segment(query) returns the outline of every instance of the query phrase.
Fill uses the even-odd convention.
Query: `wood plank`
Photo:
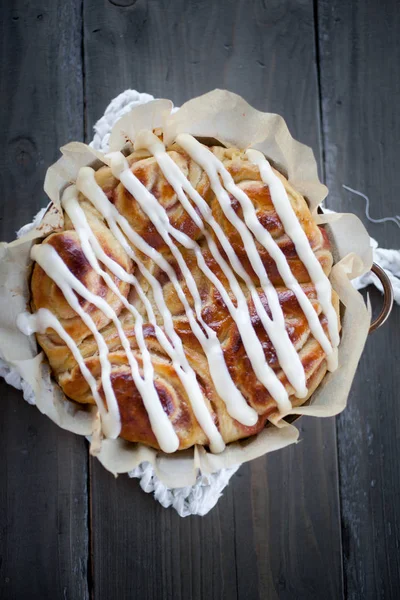
[[[298,136],[319,154],[318,99],[313,44],[313,25],[312,2],[306,0],[299,3],[294,0],[243,1],[229,0],[219,3],[208,0],[202,2],[178,0],[173,1],[161,0],[156,3],[146,0],[129,1],[125,9],[108,0],[85,0],[84,20],[85,38],[85,87],[87,98],[88,139],[92,138],[92,126],[102,115],[111,98],[129,88],[172,99],[177,106],[193,97],[219,87],[239,93],[257,109],[283,114],[293,135]],[[112,63],[113,68],[104,68]],[[298,33],[292,31],[295,25]]]
[[[216,508],[206,517],[181,520],[172,510],[164,510],[142,492],[137,484],[124,477],[114,481],[97,463],[93,463],[92,492],[95,599],[115,597],[178,598],[338,598],[342,597],[341,550],[335,427],[334,420],[304,420],[301,444],[243,467],[235,477]],[[179,0],[154,2],[141,0],[117,6],[120,2],[85,0],[84,20],[85,36],[85,78],[87,105],[88,139],[95,120],[101,116],[110,99],[128,87],[174,99],[176,104],[215,87],[224,87],[240,93],[258,108],[282,113],[293,133],[320,154],[318,92],[315,61],[313,7],[312,1],[252,1],[200,2]]]
[[[183,519],[172,509],[164,509],[149,495],[142,491],[137,481],[124,476],[115,479],[96,462],[93,466],[92,489],[93,507],[94,593],[94,598],[165,598],[201,600],[205,598],[237,598],[235,559],[235,539],[232,525],[233,501],[231,488],[227,490],[215,509],[206,517],[192,517]]]
[[[342,183],[367,193],[371,200],[371,216],[378,218],[399,213],[400,176],[398,166],[400,80],[393,69],[400,62],[400,47],[398,41],[400,22],[398,3],[393,0],[379,4],[371,0],[357,3],[319,0],[319,35],[325,164],[327,183],[331,190],[331,207],[338,210],[355,212],[360,216],[371,234],[385,247],[399,247],[399,230],[393,223],[371,224],[365,217],[365,201],[341,189]],[[387,325],[369,338],[351,393],[348,408],[338,420],[338,438],[346,595],[350,599],[397,598],[400,586],[399,551],[400,527],[399,514],[400,476],[397,462],[400,449],[400,418],[398,407],[400,376],[396,363],[400,354],[400,308],[396,306]],[[372,293],[373,306],[379,307],[381,300],[380,293]]]
[[[248,597],[289,598],[338,598],[342,597],[341,582],[341,562],[340,545],[335,538],[339,533],[338,518],[332,507],[337,507],[336,489],[332,483],[336,476],[330,428],[332,424],[327,420],[322,422],[322,426],[317,428],[312,419],[305,419],[299,424],[301,444],[256,460],[241,468],[242,485],[236,489],[235,498],[238,564],[243,571],[248,571],[248,575],[240,578],[239,597],[246,597],[246,588],[254,589]],[[332,561],[329,567],[325,564],[329,557]]]
[[[38,598],[88,598],[87,565],[88,561],[87,492],[87,450],[83,440],[58,428],[35,409],[24,402],[21,394],[1,381],[0,454],[0,597],[5,599]],[[47,201],[42,189],[45,170],[59,155],[58,147],[70,139],[83,139],[83,104],[80,49],[81,37],[80,2],[73,0],[67,3],[53,0],[43,0],[40,4],[17,0],[3,3],[0,30],[4,55],[0,65],[0,84],[2,109],[0,113],[0,167],[2,182],[2,200],[0,210],[0,231],[2,240],[14,238],[16,229],[28,222]]]

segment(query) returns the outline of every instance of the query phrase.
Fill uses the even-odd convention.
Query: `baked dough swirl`
[[[259,152],[216,146],[208,147],[184,133],[168,148],[163,147],[162,132],[139,133],[131,154],[113,153],[104,157],[108,164],[95,171],[87,167],[81,169],[75,185],[69,186],[63,194],[64,229],[50,235],[32,248],[31,311],[29,325],[47,357],[54,376],[68,398],[79,403],[98,404],[104,435],[142,443],[169,453],[199,444],[221,452],[225,444],[258,433],[268,421],[281,418],[294,406],[305,403],[324,378],[327,369],[334,370],[339,336],[339,301],[328,280],[333,261],[326,232],[316,224],[305,200]]]

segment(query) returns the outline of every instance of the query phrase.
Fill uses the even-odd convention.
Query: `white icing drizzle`
[[[329,370],[334,371],[337,367],[337,354],[336,349],[339,343],[338,319],[332,303],[332,292],[331,285],[311,247],[307,237],[299,222],[291,204],[284,186],[280,179],[273,171],[269,163],[260,151],[253,150],[246,151],[248,160],[259,167],[261,178],[269,187],[272,202],[288,237],[293,241],[297,254],[305,266],[316,289],[317,297],[323,312],[327,318],[331,345],[324,331],[316,313],[298,283],[287,269],[285,264],[280,257],[271,255],[277,263],[279,271],[287,287],[294,292],[307,319],[313,335],[322,347],[327,356]],[[265,244],[266,238],[260,236],[256,238],[269,250],[269,247]],[[255,235],[259,234],[259,227]]]
[[[287,288],[294,292],[309,323],[311,332],[320,344],[326,354],[330,370],[335,370],[336,356],[319,320],[318,316],[311,303],[292,274],[286,258],[276,242],[258,220],[255,208],[247,194],[237,185],[222,163],[211,151],[188,134],[182,134],[177,137],[177,141],[207,173],[214,191],[217,195],[225,215],[240,233],[248,256],[254,270],[259,278],[264,290],[263,279],[265,270],[251,237],[246,233],[244,225],[231,207],[229,199],[219,180],[220,175],[225,187],[239,202],[243,211],[245,224],[260,244],[264,246],[276,263],[280,274]],[[339,342],[337,317],[331,301],[331,285],[314,253],[289,201],[286,191],[281,181],[273,172],[264,156],[259,151],[249,150],[247,152],[250,162],[257,160],[257,165],[261,160],[269,166],[268,178],[264,180],[265,173],[261,175],[264,182],[270,185],[271,196],[274,206],[287,234],[291,237],[290,232],[295,231],[294,243],[300,257],[306,266],[316,289],[319,302],[328,319],[330,335],[335,349]],[[279,314],[276,289],[270,284],[268,288],[274,301],[271,311],[274,318],[273,306]],[[285,370],[281,360],[278,353],[281,367]],[[266,293],[269,303],[271,298]],[[255,258],[256,266],[252,263]]]
[[[107,413],[104,412],[104,404],[98,408],[103,411],[102,418],[104,432],[107,437],[114,438],[120,434],[121,427],[120,412],[111,381],[111,366],[107,344],[90,316],[82,309],[74,292],[80,295],[103,312],[115,325],[129,363],[135,385],[141,395],[151,423],[152,428],[161,448],[166,452],[175,452],[179,445],[179,441],[167,416],[163,410],[154,386],[153,369],[150,359],[146,361],[143,355],[143,362],[144,380],[140,376],[138,364],[130,347],[129,341],[125,333],[116,313],[104,299],[88,290],[71,272],[53,247],[49,244],[41,244],[32,246],[31,258],[38,263],[45,272],[59,287],[68,303],[81,318],[93,335],[98,346],[101,369],[101,379],[107,403]],[[140,334],[138,341],[140,345]]]
[[[99,358],[101,365],[101,379],[108,409],[106,413],[104,405],[98,407],[103,413],[104,432],[107,436],[113,438],[118,437],[121,427],[119,409],[110,378],[111,366],[108,357],[108,348],[102,336],[97,330],[96,326],[89,314],[82,309],[74,292],[75,291],[87,300],[98,306],[102,301],[107,306],[106,310],[109,315],[111,310],[106,302],[88,291],[86,287],[76,279],[52,246],[48,244],[39,244],[33,246],[31,250],[31,258],[38,263],[45,272],[56,284],[60,289],[71,308],[79,315],[94,337],[99,349]]]
[[[118,427],[119,411],[114,423],[110,418],[104,403],[97,389],[97,385],[96,380],[86,365],[84,361],[77,345],[71,336],[65,330],[60,323],[57,317],[47,309],[41,308],[36,313],[32,314],[26,312],[18,315],[17,320],[17,326],[27,336],[37,333],[44,334],[47,329],[53,329],[65,343],[73,355],[80,369],[83,376],[87,382],[100,413],[105,430],[107,427],[107,423],[111,420],[109,433],[118,436]]]
[[[238,295],[238,308],[236,309],[223,285],[205,263],[200,247],[186,235],[171,226],[166,211],[138,179],[133,174],[124,156],[120,153],[113,153],[108,156],[114,176],[120,179],[126,189],[133,195],[156,228],[176,259],[187,283],[195,304],[196,315],[212,342],[205,342],[204,337],[199,337],[198,332],[192,328],[203,347],[209,364],[210,372],[218,393],[224,401],[230,415],[245,424],[254,424],[258,418],[255,412],[246,402],[232,380],[226,367],[221,346],[215,333],[203,320],[201,314],[201,299],[194,279],[184,260],[182,255],[171,239],[172,234],[183,246],[194,251],[199,267],[212,283],[216,286],[239,329],[247,353],[251,362],[262,381],[267,383],[270,390],[281,406],[287,399],[287,393],[284,387],[266,361],[262,347],[252,325],[245,297],[241,291]]]
[[[166,452],[175,452],[179,446],[179,440],[169,419],[163,409],[154,385],[154,371],[150,355],[145,343],[143,331],[143,319],[135,307],[131,305],[121,293],[109,274],[100,267],[98,260],[106,256],[88,223],[84,212],[78,202],[76,186],[71,186],[65,190],[62,200],[62,206],[70,218],[81,244],[82,250],[89,263],[95,272],[100,275],[111,290],[131,313],[135,320],[134,326],[136,339],[141,353],[143,364],[144,380],[140,377],[138,365],[116,313],[112,310],[112,319],[117,328],[120,339],[127,356],[135,384],[141,396],[150,421],[151,427],[162,450]],[[102,304],[98,307],[102,309]]]
[[[281,367],[296,391],[297,397],[305,397],[307,394],[305,373],[299,356],[290,339],[286,329],[284,316],[277,291],[270,281],[260,257],[253,238],[245,223],[238,217],[232,207],[228,193],[221,184],[218,175],[219,171],[225,169],[216,156],[191,136],[183,134],[177,137],[177,141],[184,149],[204,170],[208,176],[213,190],[226,217],[240,234],[250,263],[258,277],[272,314],[272,320],[268,315],[259,299],[256,289],[247,273],[243,273],[244,269],[240,268],[240,274],[244,279],[250,291],[258,313],[265,329],[275,349]],[[268,384],[264,381],[259,372],[255,370],[257,377],[268,389]],[[252,202],[246,197],[249,204],[253,207]],[[290,404],[287,399],[286,405]]]
[[[256,289],[241,264],[232,247],[211,213],[210,209],[204,200],[194,189],[179,168],[167,153],[164,146],[156,136],[148,131],[141,131],[135,141],[135,149],[147,148],[155,157],[167,180],[173,188],[185,209],[205,236],[212,254],[227,278],[237,301],[237,309],[233,304],[224,286],[206,265],[199,246],[181,233],[169,225],[168,229],[184,246],[193,248],[196,254],[198,265],[220,293],[228,309],[238,328],[247,354],[257,377],[269,391],[276,401],[281,411],[290,410],[291,406],[286,390],[265,359],[264,351],[252,325],[248,304],[241,288],[229,266],[222,256],[211,236],[205,228],[201,219],[189,202],[185,194],[184,189],[193,200],[204,218],[212,227],[218,236],[232,264],[244,279],[251,293],[257,311],[265,328],[269,331],[274,327],[260,299]],[[295,374],[299,377],[294,381],[299,395],[305,396],[307,392],[305,385],[305,374],[297,353],[290,342],[290,347],[294,353],[295,359],[300,366]],[[279,337],[287,335],[285,327],[278,332]],[[290,365],[290,360],[285,360],[285,366]]]
[[[167,273],[175,288],[182,303],[191,326],[197,338],[202,340],[214,369],[218,359],[218,353],[211,354],[214,348],[209,351],[208,341],[197,322],[176,277],[174,270],[164,257],[148,244],[134,231],[127,221],[108,200],[102,189],[98,185],[95,179],[93,169],[86,167],[79,170],[76,186],[105,218],[110,229],[116,238],[121,244],[130,257],[137,263],[144,276],[148,275],[143,264],[126,241],[119,228],[120,227],[132,244],[142,252],[148,256],[162,269]],[[209,439],[211,449],[215,452],[223,451],[224,445],[222,437],[219,432],[206,405],[197,383],[195,384],[189,396],[194,414],[201,427]],[[196,379],[194,372],[186,368],[182,360],[183,349],[179,357],[182,367],[181,377],[187,391]],[[162,291],[158,296],[158,300],[164,322],[172,321],[170,312],[167,308],[165,302],[161,303]],[[224,373],[216,373],[223,386],[225,382]],[[153,290],[159,291],[158,286],[154,286]],[[150,279],[154,285],[155,277]],[[215,337],[215,332],[211,330]]]
[[[164,411],[154,383],[154,370],[144,336],[142,315],[121,293],[111,276],[102,268],[102,264],[116,277],[133,286],[143,304],[158,341],[170,359],[185,389],[197,421],[209,440],[212,452],[221,452],[225,445],[206,404],[195,372],[190,366],[163,295],[162,287],[135,252],[135,248],[148,257],[167,274],[183,306],[191,328],[203,349],[216,390],[231,416],[244,425],[251,426],[257,422],[258,416],[235,385],[225,362],[222,347],[214,330],[203,320],[201,297],[195,281],[175,241],[195,254],[198,266],[219,292],[238,329],[246,352],[256,376],[274,398],[281,412],[287,412],[292,408],[286,389],[266,361],[263,349],[253,326],[247,300],[235,273],[243,280],[249,291],[258,315],[274,347],[281,367],[299,398],[307,395],[305,372],[298,354],[287,333],[284,316],[277,292],[269,279],[256,247],[254,238],[264,246],[275,262],[286,287],[294,293],[308,321],[311,333],[321,345],[328,358],[328,368],[334,371],[339,339],[336,313],[332,305],[330,283],[313,251],[289,201],[285,188],[262,154],[254,150],[247,150],[248,160],[258,166],[262,179],[269,187],[273,204],[287,234],[291,239],[315,286],[319,303],[327,318],[331,344],[310,301],[293,275],[282,251],[269,233],[259,222],[252,202],[243,190],[238,187],[220,160],[208,149],[188,134],[180,134],[176,141],[204,170],[224,214],[240,235],[249,260],[259,280],[272,314],[270,318],[249,275],[244,268],[224,232],[213,216],[210,208],[169,155],[161,141],[151,131],[141,131],[136,138],[135,149],[146,148],[154,155],[163,174],[176,193],[180,203],[204,235],[211,253],[227,279],[236,302],[236,306],[222,283],[206,264],[200,245],[170,224],[167,212],[132,172],[124,155],[117,151],[106,156],[113,174],[132,195],[155,227],[176,260],[194,302],[193,311],[173,268],[160,253],[147,243],[109,201],[96,181],[94,170],[86,166],[80,169],[76,183],[64,192],[62,204],[76,231],[84,254],[92,268],[133,316],[135,335],[142,359],[142,375],[126,334],[116,313],[104,299],[89,291],[72,273],[51,245],[44,244],[32,246],[31,256],[57,285],[70,305],[90,330],[98,346],[101,369],[101,381],[107,404],[107,408],[98,391],[95,378],[87,367],[76,343],[49,310],[41,309],[33,315],[25,313],[18,317],[18,326],[26,335],[51,328],[61,337],[72,353],[89,387],[99,410],[105,436],[115,438],[121,433],[121,422],[119,409],[111,381],[111,366],[107,344],[90,316],[80,306],[76,293],[98,308],[114,323],[127,357],[135,385],[143,400],[153,431],[162,450],[173,453],[179,446],[179,440],[169,419]],[[152,288],[153,296],[164,325],[165,332],[159,327],[151,304],[136,277],[107,255],[96,237],[78,200],[78,191],[82,192],[104,218],[110,230]],[[243,220],[233,211],[228,192],[238,200],[243,211]],[[213,230],[230,263],[225,260],[204,222]]]
[[[211,278],[218,281],[207,266],[198,245],[186,235],[171,226],[165,209],[158,203],[156,199],[134,175],[130,169],[128,163],[122,153],[112,153],[107,156],[114,176],[119,179],[124,186],[133,196],[154,225],[177,261],[194,301],[196,317],[201,324],[207,335],[204,334],[195,319],[192,311],[174,271],[170,265],[160,265],[167,273],[184,307],[192,329],[203,348],[209,365],[210,373],[218,393],[225,403],[230,415],[246,425],[254,425],[257,421],[257,414],[248,404],[232,380],[225,362],[221,345],[216,334],[203,319],[201,311],[202,307],[200,295],[194,279],[181,253],[170,237],[171,232],[184,247],[194,250],[200,267]],[[230,302],[229,296],[221,285],[221,290]]]

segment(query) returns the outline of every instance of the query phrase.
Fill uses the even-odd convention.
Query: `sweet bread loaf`
[[[106,155],[107,164],[98,170],[82,167],[75,183],[63,192],[64,228],[32,247],[31,312],[25,327],[36,332],[38,343],[44,350],[55,378],[68,398],[76,402],[97,404],[104,435],[142,443],[171,453],[200,443],[219,453],[227,443],[258,433],[266,424],[287,414],[292,406],[304,403],[320,384],[327,370],[334,370],[339,339],[339,301],[328,280],[333,260],[325,230],[316,224],[305,200],[259,151],[205,145],[188,134],[180,134],[173,145],[165,149],[161,132],[141,131],[127,154],[119,152]]]

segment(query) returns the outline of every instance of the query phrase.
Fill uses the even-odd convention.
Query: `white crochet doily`
[[[153,492],[156,500],[164,507],[173,507],[181,517],[192,515],[205,515],[214,507],[233,474],[237,471],[240,465],[228,469],[224,469],[212,475],[199,475],[194,485],[190,487],[171,489],[166,487],[155,475],[151,463],[143,463],[127,474],[131,477],[139,479],[141,488],[148,493]],[[104,152],[108,151],[108,143],[112,127],[119,118],[134,107],[154,99],[151,95],[133,90],[126,90],[114,99],[107,108],[104,115],[94,126],[94,136],[91,146]],[[384,268],[392,283],[396,302],[400,305],[400,251],[379,248],[377,241],[371,238],[371,244],[373,251],[374,261]],[[0,358],[0,375],[11,385],[23,391],[24,399],[31,404],[36,404],[33,392],[29,385],[12,369]],[[372,284],[382,291],[380,281],[370,272],[353,282],[356,288],[360,289]],[[42,209],[33,222],[21,228],[17,233],[18,237],[28,232],[42,217],[46,209]]]

